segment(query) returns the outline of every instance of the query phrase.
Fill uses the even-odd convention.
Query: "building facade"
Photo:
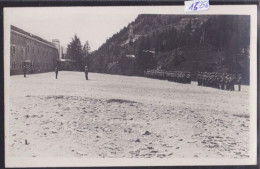
[[[59,70],[65,70],[69,71],[76,70],[76,67],[77,65],[75,61],[68,59],[59,59],[58,62]]]
[[[37,36],[31,34],[21,29],[14,26],[11,26],[11,30],[10,61],[10,74],[13,75],[18,74],[22,74],[23,72],[23,66],[27,67],[26,68],[27,73],[37,73],[44,72],[53,71],[55,67],[57,64],[57,59],[59,59],[59,55],[57,47],[52,43],[45,40]]]

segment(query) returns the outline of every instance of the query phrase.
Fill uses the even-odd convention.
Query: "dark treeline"
[[[69,59],[75,61],[75,65],[74,66],[76,71],[83,71],[85,66],[89,66],[90,60],[89,62],[90,50],[91,50],[88,42],[87,40],[83,47],[81,43],[81,42],[78,36],[76,35],[75,34],[70,43],[69,43],[67,47],[67,51],[66,56],[65,56],[62,58]]]
[[[139,15],[136,20],[110,38],[96,51],[91,54],[89,59],[90,71],[105,73],[128,75],[138,75],[142,76],[144,71],[148,69],[153,69],[177,71],[190,71],[192,78],[196,77],[196,72],[217,72],[237,74],[242,74],[245,83],[249,83],[249,55],[250,33],[250,16],[236,16],[226,15],[210,16],[158,15]]]

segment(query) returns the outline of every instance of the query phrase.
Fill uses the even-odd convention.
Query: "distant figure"
[[[235,80],[235,76],[234,73],[231,77],[231,88],[230,86],[231,89],[229,90],[234,91]]]
[[[241,86],[242,78],[241,74],[239,74],[237,82],[238,84],[238,91],[241,91]]]
[[[56,66],[55,68],[56,80],[58,77],[58,73],[59,69],[58,71],[58,66]]]
[[[26,68],[24,64],[23,69],[24,76],[26,79]]]
[[[85,77],[87,81],[88,79],[88,68],[89,67],[85,66]]]

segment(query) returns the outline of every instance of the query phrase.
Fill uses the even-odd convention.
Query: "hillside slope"
[[[115,74],[130,75],[143,75],[144,70],[151,69],[176,70],[189,71],[193,74],[193,80],[198,71],[211,71],[242,74],[244,81],[249,82],[249,63],[250,17],[246,16],[204,15],[152,15],[144,14],[138,16],[134,21],[115,34],[104,43],[98,50],[94,51],[90,57],[90,71]]]

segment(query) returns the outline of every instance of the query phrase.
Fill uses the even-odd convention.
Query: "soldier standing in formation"
[[[87,81],[88,79],[88,68],[89,67],[85,66],[85,77]]]
[[[238,84],[238,90],[241,91],[241,86],[242,78],[241,74],[239,74],[237,82]]]
[[[220,78],[220,89],[223,90],[224,90],[225,84],[225,77],[223,73]]]
[[[26,68],[24,64],[23,66],[23,72],[25,79],[26,77]]]
[[[56,80],[58,77],[58,70],[59,72],[58,68],[58,64],[55,68],[55,70]]]

